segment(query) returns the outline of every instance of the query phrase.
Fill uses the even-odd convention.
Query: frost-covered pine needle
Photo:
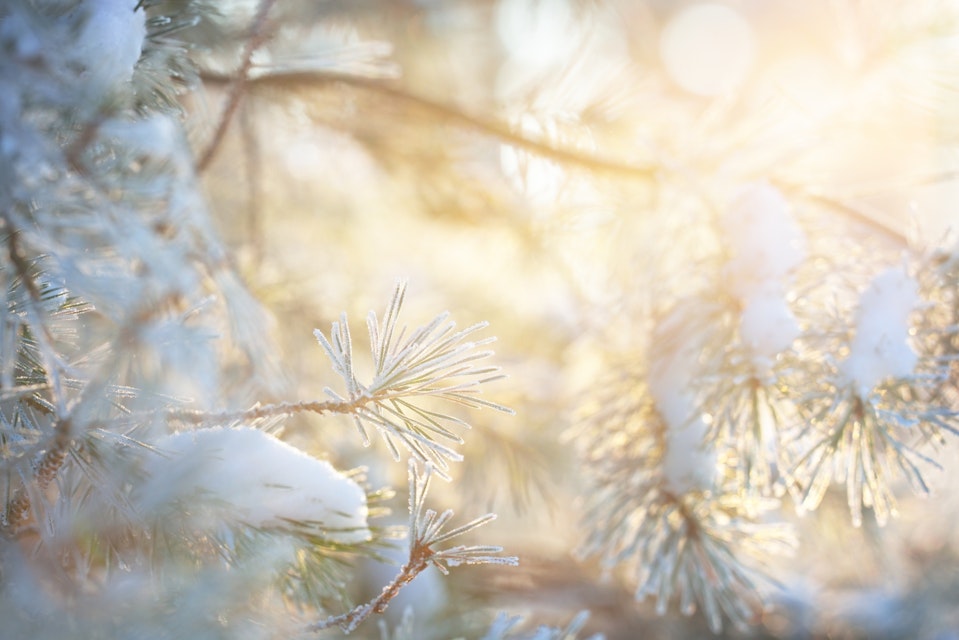
[[[480,386],[503,377],[498,367],[478,363],[489,358],[494,352],[481,348],[493,341],[492,337],[472,341],[472,335],[487,326],[482,322],[459,331],[445,312],[431,322],[410,332],[398,323],[407,285],[401,282],[397,285],[384,317],[380,321],[372,311],[367,320],[374,371],[370,383],[362,383],[357,379],[353,364],[352,342],[346,316],[333,323],[329,339],[319,329],[313,333],[331,360],[335,372],[345,381],[347,397],[343,397],[330,389],[325,390],[335,401],[347,401],[355,405],[351,412],[358,429],[368,444],[367,428],[371,427],[379,431],[396,459],[400,457],[397,444],[401,444],[419,461],[432,464],[439,475],[445,477],[450,461],[459,461],[462,456],[449,445],[462,444],[462,439],[452,428],[469,428],[468,424],[454,414],[433,408],[437,401],[473,408],[489,408],[511,414],[511,409],[479,397]]]

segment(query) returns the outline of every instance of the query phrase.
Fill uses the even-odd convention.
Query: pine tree
[[[413,2],[134,0],[12,0],[0,7],[0,274],[0,628],[2,637],[261,638],[309,637],[555,639],[603,633],[609,638],[832,633],[932,638],[949,631],[949,596],[956,588],[948,483],[958,419],[959,252],[955,229],[931,232],[933,218],[956,219],[936,197],[954,186],[957,9],[947,2],[769,3],[763,11],[731,4],[556,0]],[[844,608],[831,601],[837,585],[853,580]],[[851,575],[838,561],[844,554],[862,563]],[[923,511],[911,496],[934,494]]]

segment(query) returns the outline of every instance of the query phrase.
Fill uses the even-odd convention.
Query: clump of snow
[[[716,450],[705,443],[704,439],[709,427],[702,418],[698,416],[686,425],[670,425],[666,432],[664,457],[662,463],[662,472],[668,489],[678,495],[697,490],[706,490],[713,486],[717,471],[717,457]]]
[[[139,59],[146,34],[146,16],[144,10],[135,10],[139,0],[89,0],[81,5],[80,10],[86,13],[80,15],[82,27],[78,38],[71,52],[73,59],[83,67],[82,78],[98,91],[106,91],[121,83],[129,81],[132,77],[135,65]]]
[[[392,624],[398,624],[408,610],[414,612],[414,621],[417,628],[430,624],[449,604],[446,582],[435,566],[430,566],[402,588],[390,602],[390,606],[384,613],[384,617]],[[364,578],[371,584],[387,584],[396,576],[397,568],[407,561],[408,538],[397,540],[394,545],[381,550],[381,559],[372,559],[364,567]]]
[[[264,432],[250,428],[205,428],[173,434],[162,439],[155,445],[160,453],[148,466],[149,479],[142,492],[142,506],[152,510],[161,510],[174,504],[191,506],[189,517],[198,518],[202,512],[256,527],[287,527],[290,520],[317,524],[331,540],[342,543],[358,543],[369,539],[365,493],[357,483],[338,472],[328,462],[316,459]]]
[[[900,267],[892,267],[876,276],[861,296],[856,318],[856,328],[849,355],[840,365],[840,373],[846,381],[853,385],[860,396],[865,396],[877,385],[885,379],[907,377],[913,373],[918,357],[908,341],[909,331],[909,316],[919,300],[917,283]]]
[[[772,359],[778,354],[788,349],[800,333],[798,322],[790,310],[782,291],[774,291],[757,295],[745,301],[740,320],[740,331],[744,341],[753,354],[755,359],[764,358]]]
[[[721,219],[721,227],[729,255],[723,274],[726,288],[742,305],[740,332],[757,365],[766,366],[778,354],[787,349],[799,335],[801,329],[785,301],[786,277],[806,259],[805,238],[790,212],[788,202],[780,191],[767,183],[756,183],[745,186],[727,208]]]
[[[665,450],[661,470],[668,489],[674,493],[680,495],[696,490],[706,490],[713,486],[717,471],[717,459],[715,450],[703,442],[709,428],[697,411],[697,407],[691,387],[691,379],[696,361],[696,351],[684,345],[674,351],[664,354],[653,363],[648,381],[648,387],[666,427],[664,441]]]
[[[766,183],[754,183],[744,187],[727,208],[721,222],[730,256],[725,268],[727,286],[733,294],[745,300],[768,288],[771,283],[780,281],[806,259],[805,237],[790,213],[788,202],[779,190]]]
[[[0,43],[5,55],[12,54],[13,59],[19,61],[27,61],[39,57],[43,50],[43,43],[27,16],[20,7],[12,6],[0,18]]]

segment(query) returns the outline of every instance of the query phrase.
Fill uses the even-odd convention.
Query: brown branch
[[[415,544],[410,552],[410,557],[399,573],[390,583],[386,585],[378,596],[369,602],[357,606],[348,612],[324,619],[308,626],[306,630],[315,632],[338,626],[346,633],[352,632],[361,623],[371,615],[384,613],[387,609],[390,602],[397,594],[419,574],[428,567],[434,552],[428,545]]]
[[[434,119],[463,128],[474,130],[500,141],[562,164],[633,179],[651,180],[663,169],[658,165],[634,165],[610,160],[584,151],[556,146],[542,140],[528,137],[516,132],[508,125],[500,121],[465,112],[457,107],[432,100],[412,93],[392,83],[378,79],[330,71],[288,72],[262,73],[247,79],[247,83],[261,86],[287,88],[291,86],[340,84],[377,94],[418,109]],[[200,77],[207,83],[220,83],[233,81],[233,77],[205,71]]]
[[[54,341],[48,327],[42,321],[36,307],[42,304],[42,295],[33,277],[30,263],[20,242],[20,230],[16,228],[6,212],[0,219],[0,228],[6,231],[7,253],[28,295],[27,310],[31,314],[36,325],[35,329],[40,331],[51,345]]]
[[[261,193],[262,167],[260,149],[260,143],[254,113],[255,102],[247,101],[241,111],[241,135],[245,165],[244,175],[247,189],[247,229],[253,250],[252,258],[254,266],[260,265],[264,254],[261,215]]]
[[[242,63],[234,78],[228,98],[214,135],[206,149],[201,155],[197,163],[197,171],[201,173],[206,170],[219,148],[245,91],[249,78],[248,78],[254,52],[263,44],[267,37],[267,31],[265,27],[267,15],[274,4],[276,0],[260,0],[243,54]]]

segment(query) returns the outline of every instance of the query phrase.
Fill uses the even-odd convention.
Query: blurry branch
[[[864,210],[862,206],[836,195],[827,193],[813,187],[799,185],[780,179],[771,179],[770,183],[794,197],[808,200],[826,207],[860,223],[881,234],[898,245],[906,245],[906,238],[904,233],[869,212]]]
[[[503,122],[468,113],[454,106],[431,100],[379,79],[330,71],[317,70],[313,71],[272,71],[265,73],[258,73],[247,79],[249,85],[286,89],[333,84],[341,84],[379,95],[420,110],[430,117],[462,128],[474,130],[503,142],[566,165],[633,179],[653,180],[663,167],[634,165],[614,161],[574,149],[555,146],[544,141],[522,135]],[[234,82],[233,76],[204,71],[200,78],[205,82],[212,84]]]
[[[245,166],[244,174],[247,184],[247,215],[249,227],[248,231],[251,245],[253,249],[253,264],[259,264],[262,258],[263,250],[263,240],[260,228],[261,224],[260,220],[262,167],[261,150],[254,108],[255,103],[247,100],[241,111],[241,134]]]
[[[294,402],[280,403],[256,406],[246,410],[226,412],[207,412],[196,410],[172,409],[166,413],[166,418],[194,425],[223,424],[260,420],[272,417],[292,415],[305,412],[322,415],[327,414],[350,414],[360,411],[364,402],[372,402],[372,397],[355,401]]]
[[[225,106],[211,141],[197,162],[197,170],[200,174],[207,168],[214,157],[222,141],[245,91],[254,53],[264,42],[267,36],[267,31],[265,27],[267,16],[276,0],[260,0],[257,11],[250,29],[250,34],[245,47],[240,68],[232,79],[232,86]]]
[[[366,318],[374,369],[373,379],[367,384],[361,383],[355,376],[351,335],[346,315],[332,325],[329,339],[317,329],[314,334],[346,386],[349,401],[359,404],[360,409],[351,412],[355,424],[365,443],[370,443],[366,426],[371,426],[381,434],[395,460],[401,459],[396,439],[416,458],[424,463],[432,463],[438,474],[447,479],[448,460],[459,461],[463,456],[439,441],[462,444],[463,440],[448,426],[470,427],[464,421],[452,414],[439,412],[421,404],[425,400],[437,400],[470,408],[489,408],[509,414],[514,412],[503,406],[478,397],[480,385],[503,378],[498,367],[478,364],[493,354],[491,350],[477,350],[496,339],[491,337],[473,341],[467,340],[473,333],[486,327],[486,323],[479,323],[455,332],[455,322],[448,321],[448,313],[442,313],[429,323],[409,332],[397,322],[405,295],[405,282],[399,282],[382,320],[371,311]],[[327,387],[324,392],[336,402],[348,400]]]
[[[30,320],[28,325],[34,333],[35,338],[43,347],[41,354],[55,353],[52,346],[55,341],[47,325],[42,319],[47,316],[42,309],[43,295],[35,279],[34,271],[25,250],[20,241],[20,231],[10,218],[10,214],[5,212],[0,219],[0,230],[6,234],[7,255],[26,293],[25,310]],[[34,480],[42,491],[52,482],[64,460],[70,443],[70,419],[59,416],[55,423],[53,439],[34,470]],[[5,509],[0,515],[0,534],[15,533],[28,518],[31,502],[27,494],[29,490],[27,479],[9,500]],[[48,358],[46,376],[49,388],[53,393],[56,406],[49,409],[57,412],[62,416],[65,412],[65,402],[61,387],[61,380],[57,369],[58,363]]]
[[[450,568],[466,564],[487,564],[517,566],[518,558],[496,555],[502,552],[502,547],[485,545],[469,546],[463,545],[437,550],[434,546],[465,534],[495,519],[495,514],[490,513],[475,519],[464,525],[445,532],[442,530],[454,514],[449,509],[440,514],[431,509],[423,509],[428,493],[433,467],[427,462],[423,475],[418,474],[415,463],[411,460],[408,467],[409,481],[409,558],[396,577],[372,601],[356,606],[349,612],[324,619],[308,626],[307,631],[319,631],[339,625],[346,634],[353,631],[360,623],[371,615],[385,612],[391,600],[418,575],[431,565],[445,575],[449,573]]]
[[[431,118],[456,126],[473,130],[542,157],[565,165],[629,179],[655,180],[658,175],[670,171],[668,163],[660,162],[654,165],[635,165],[610,159],[569,147],[561,147],[524,135],[501,121],[466,112],[455,106],[435,101],[415,94],[381,79],[325,70],[258,71],[244,81],[250,85],[289,90],[307,86],[343,85],[378,95],[418,109]],[[901,244],[905,243],[905,234],[859,208],[840,198],[823,193],[817,190],[776,180],[776,186],[797,196],[817,202],[865,224]],[[234,76],[205,71],[200,75],[203,81],[211,84],[237,82]]]

